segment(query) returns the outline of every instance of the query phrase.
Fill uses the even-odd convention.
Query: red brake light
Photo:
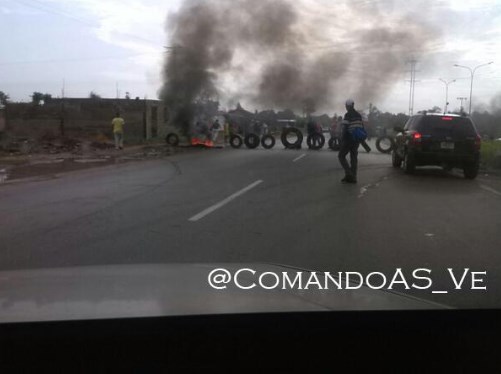
[[[440,118],[444,121],[451,121],[454,119],[451,117],[442,117]]]
[[[413,140],[420,140],[422,137],[422,135],[418,132],[417,132],[413,134]]]

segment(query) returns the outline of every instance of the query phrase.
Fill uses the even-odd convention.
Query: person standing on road
[[[121,117],[119,112],[116,112],[116,114],[112,121],[113,132],[114,136],[115,145],[115,149],[120,150],[124,149],[123,148],[124,126],[125,123],[123,118]]]
[[[362,117],[354,108],[354,102],[352,99],[348,99],[345,104],[347,112],[344,116],[341,141],[341,147],[337,157],[345,172],[345,176],[342,180],[343,183],[357,183],[358,150],[360,143],[353,138],[350,132],[351,128],[363,126]],[[347,163],[346,157],[349,152],[350,156],[350,164]]]
[[[230,135],[230,125],[228,121],[229,120],[226,120],[223,126],[224,136],[224,143],[225,145],[229,143]]]

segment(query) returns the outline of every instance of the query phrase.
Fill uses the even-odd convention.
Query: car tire
[[[231,147],[236,149],[241,148],[241,147],[243,143],[242,137],[238,135],[232,135],[230,138],[230,143]]]
[[[260,139],[258,135],[254,134],[248,134],[244,139],[244,143],[248,149],[254,149],[258,147],[260,143]]]
[[[473,163],[471,164],[465,165],[463,168],[464,177],[467,179],[473,180],[474,179],[477,177],[479,170],[479,164],[477,163]]]
[[[270,149],[274,147],[276,142],[275,137],[271,135],[264,135],[261,140],[261,143],[262,147],[266,149]]]
[[[379,152],[387,154],[391,152],[395,147],[395,145],[394,141],[391,137],[385,136],[383,137],[379,137],[376,142],[376,147]],[[382,142],[385,140],[389,140],[389,146],[384,146],[386,145]]]
[[[281,141],[285,148],[290,149],[300,149],[303,141],[303,135],[302,133],[299,129],[292,127],[284,130],[281,136]],[[287,138],[288,135],[292,133],[296,135],[297,139],[294,143],[289,142]]]
[[[409,174],[413,174],[415,170],[416,164],[415,165],[415,160],[413,155],[406,152],[404,156],[403,165],[405,173]]]
[[[166,137],[165,139],[167,144],[171,146],[178,146],[179,142],[179,137],[177,134],[173,133],[169,133]]]
[[[403,160],[402,159],[397,153],[395,149],[392,152],[392,164],[394,168],[401,168]]]
[[[328,142],[328,146],[331,150],[335,151],[339,151],[340,147],[340,143],[339,138],[331,137]]]
[[[320,150],[325,144],[325,138],[323,134],[316,134],[312,135],[308,135],[307,138],[307,145],[309,149],[316,150]],[[314,142],[315,138],[318,138],[317,142]]]

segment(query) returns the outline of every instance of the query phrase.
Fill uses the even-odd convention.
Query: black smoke
[[[371,2],[347,1],[326,2],[319,0],[217,0],[213,1],[185,0],[178,12],[169,16],[167,22],[169,51],[164,68],[164,82],[160,96],[168,104],[174,122],[187,127],[193,115],[193,103],[202,98],[215,97],[231,102],[236,98],[261,108],[292,109],[302,111],[307,104],[310,108],[328,108],[350,96],[365,104],[378,99],[405,71],[405,61],[423,55],[440,35],[435,28],[417,21],[409,11],[398,11],[390,1],[384,8],[372,7]]]

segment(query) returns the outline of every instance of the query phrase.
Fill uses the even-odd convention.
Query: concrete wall
[[[36,106],[30,103],[12,103],[7,105],[5,109],[6,119],[6,132],[10,135],[37,139],[48,136],[64,136],[83,139],[96,140],[112,139],[112,132],[111,121],[118,109],[125,122],[125,143],[132,143],[157,137],[164,137],[166,132],[165,115],[165,108],[162,102],[154,100],[96,99],[53,99],[40,106]]]

